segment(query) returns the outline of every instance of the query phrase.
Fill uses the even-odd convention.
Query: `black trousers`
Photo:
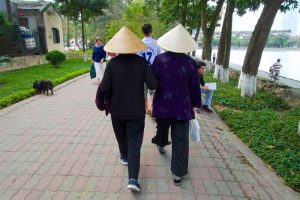
[[[140,152],[143,139],[145,123],[145,118],[130,120],[121,119],[113,116],[111,118],[113,127],[118,144],[121,156],[122,157],[128,159],[128,170],[129,178],[132,179],[138,179],[138,176],[140,168]]]
[[[168,131],[171,126],[172,153],[171,166],[171,170],[175,175],[180,177],[185,176],[188,172],[188,166],[189,144],[189,121],[180,121],[176,119],[156,119],[157,127],[157,131],[156,136],[152,139],[152,143],[157,144],[163,147],[169,144],[168,137]]]

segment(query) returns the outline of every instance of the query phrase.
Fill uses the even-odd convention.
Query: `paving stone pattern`
[[[201,113],[198,117],[201,127],[201,135],[202,141],[198,143],[190,142],[189,173],[184,179],[181,187],[174,186],[170,169],[171,147],[168,147],[166,155],[160,155],[154,145],[150,142],[155,132],[155,123],[150,118],[146,118],[146,125],[141,157],[140,183],[143,191],[139,194],[133,194],[127,190],[127,168],[120,163],[117,143],[112,128],[110,117],[96,109],[94,102],[97,85],[86,76],[56,91],[54,95],[49,97],[40,95],[0,111],[0,200],[38,200],[67,200],[132,199],[201,199],[231,200],[262,199],[283,199],[259,173],[241,159],[241,155],[234,147],[223,132],[224,123],[214,114]]]

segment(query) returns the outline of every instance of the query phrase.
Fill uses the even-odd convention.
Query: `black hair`
[[[142,31],[144,35],[150,35],[148,34],[152,33],[152,25],[150,24],[144,24],[142,27]]]
[[[277,62],[280,62],[281,60],[282,59],[277,59]]]
[[[197,66],[198,70],[199,69],[203,66],[207,66],[205,65],[207,64],[202,61],[198,59],[195,59]]]

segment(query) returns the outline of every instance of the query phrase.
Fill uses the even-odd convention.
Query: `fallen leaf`
[[[295,175],[293,171],[291,169],[290,171],[293,176]]]
[[[270,149],[274,149],[276,147],[272,145],[267,145],[266,147]]]
[[[86,189],[78,195],[80,196],[78,197],[82,197],[88,193],[88,189]]]
[[[149,185],[148,188],[149,190],[156,189],[156,185]]]

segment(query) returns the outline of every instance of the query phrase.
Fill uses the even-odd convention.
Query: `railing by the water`
[[[281,76],[279,76],[279,83],[282,84],[289,86],[293,88],[300,88],[300,81],[285,77]],[[269,73],[261,70],[259,70],[258,73],[258,77],[267,78],[269,78]],[[242,66],[237,64],[231,63],[230,64],[230,68],[237,70],[241,70],[242,68]]]

